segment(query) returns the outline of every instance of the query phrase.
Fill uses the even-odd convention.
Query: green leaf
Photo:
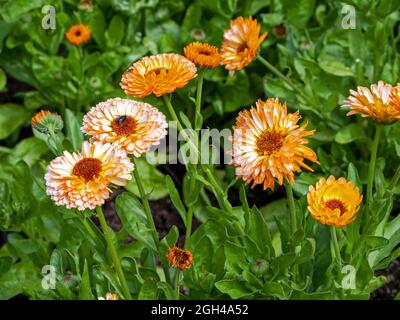
[[[65,81],[63,74],[65,60],[62,57],[58,56],[40,55],[42,56],[34,56],[32,59],[32,70],[35,77],[40,84],[44,86],[52,87],[58,81]]]
[[[21,236],[19,234],[13,233],[9,234],[7,240],[9,244],[21,254],[28,255],[29,255],[38,251],[39,247],[37,243],[32,239],[25,239]]]
[[[9,156],[9,160],[11,164],[15,164],[22,160],[30,167],[33,165],[49,150],[46,144],[41,140],[35,137],[31,137],[21,140],[15,147]]]
[[[246,228],[245,232],[255,243],[260,251],[264,253],[268,260],[272,256],[274,256],[274,251],[271,238],[270,232],[266,222],[263,217],[260,211],[254,206],[248,215],[246,223]]]
[[[288,0],[284,0],[282,4],[286,14],[288,22],[298,28],[304,28],[310,18],[314,14],[315,0],[300,0],[295,2]]]
[[[0,276],[6,272],[12,267],[13,261],[12,257],[8,256],[4,256],[0,257]]]
[[[107,43],[107,47],[112,49],[119,45],[120,45],[121,42],[124,36],[125,25],[123,19],[124,18],[120,15],[114,15],[107,30],[105,34],[105,38]]]
[[[366,135],[362,127],[357,124],[354,123],[342,128],[336,133],[335,138],[335,142],[336,142],[340,144],[347,144],[356,140],[359,140],[366,139]]]
[[[247,270],[249,267],[249,265],[246,258],[246,253],[244,247],[239,246],[232,242],[227,241],[225,244],[225,251],[224,249],[226,260],[226,266],[227,270],[237,274],[240,274],[243,270]]]
[[[80,127],[81,119],[78,120],[78,116],[68,109],[66,109],[65,112],[65,121],[67,133],[67,136],[71,143],[72,143],[73,149],[72,151],[80,150],[82,146],[83,140],[84,139],[83,134],[80,129]]]
[[[280,299],[288,299],[290,292],[287,290],[288,288],[285,289],[281,284],[273,282],[269,282],[265,284],[263,288],[263,292],[266,294],[271,295]]]
[[[222,280],[215,283],[216,288],[223,293],[227,294],[228,295],[233,299],[239,299],[248,296],[253,295],[254,291],[247,288],[243,282],[236,280]]]
[[[186,225],[187,221],[187,212],[183,203],[181,199],[178,191],[175,187],[174,183],[170,176],[165,176],[165,181],[168,191],[169,189],[169,194],[172,202],[180,215],[185,225]]]
[[[84,265],[84,269],[81,278],[81,285],[79,293],[79,299],[82,300],[94,300],[94,296],[91,290],[90,277],[87,260],[85,259]]]
[[[2,91],[6,86],[7,80],[5,72],[4,73],[3,69],[0,69],[0,91]]]
[[[105,18],[101,10],[96,10],[92,15],[90,20],[89,21],[89,26],[92,32],[93,39],[95,40],[100,47],[101,48],[105,48],[106,46],[105,34],[106,30],[106,23]]]
[[[11,0],[13,1],[8,1],[4,4],[3,2],[2,7],[0,13],[6,22],[10,22],[19,19],[17,18],[28,12],[34,9],[41,8],[44,4],[48,3],[44,0]]]
[[[172,300],[176,299],[176,294],[174,288],[169,284],[165,282],[157,282],[157,288],[163,292],[167,300]]]
[[[359,176],[358,171],[354,164],[353,163],[349,163],[348,168],[347,180],[349,180],[353,182],[358,188],[360,191],[361,194],[362,192],[362,183]]]
[[[155,166],[148,163],[145,159],[140,158],[135,160],[136,166],[135,170],[139,170],[138,171],[142,180],[143,186],[147,195],[148,195],[149,200],[158,200],[168,195],[168,191],[165,187],[165,180],[164,176]],[[137,187],[135,179],[131,179],[127,184],[125,188],[140,198],[140,193]]]
[[[157,284],[155,281],[151,280],[145,280],[141,288],[138,296],[138,300],[156,300],[157,298]]]
[[[0,140],[6,138],[26,122],[30,117],[30,112],[22,106],[16,104],[10,103],[0,104]],[[12,119],[12,121],[9,120]]]
[[[0,300],[7,300],[13,297],[26,291],[36,290],[41,287],[41,281],[39,275],[39,270],[34,266],[32,261],[26,260],[13,265],[9,271],[0,276]]]
[[[124,228],[125,228],[127,232],[137,240],[142,242],[151,249],[156,252],[157,248],[152,236],[152,231],[149,226],[151,225],[147,221],[146,214],[142,205],[138,199],[133,195],[126,192],[117,197],[115,204],[116,204],[116,210]]]
[[[340,77],[353,76],[353,73],[350,67],[347,66],[341,62],[336,60],[331,60],[327,58],[320,61],[319,62],[320,67],[326,72]]]

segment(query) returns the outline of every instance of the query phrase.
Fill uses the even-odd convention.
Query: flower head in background
[[[193,257],[191,252],[187,250],[180,248],[176,246],[171,246],[173,247],[170,247],[167,253],[167,258],[169,262],[170,265],[182,271],[188,268],[189,268],[193,261]]]
[[[107,293],[105,297],[98,297],[98,300],[119,300],[118,295],[114,293]]]
[[[84,24],[75,24],[74,26],[73,24],[65,34],[68,41],[69,42],[74,45],[79,46],[85,43],[91,39],[91,32],[90,27]]]
[[[78,8],[82,10],[92,11],[93,9],[93,4],[91,0],[80,0],[79,5],[78,3]]]
[[[42,110],[36,114],[31,120],[32,127],[42,133],[48,134],[49,132],[56,133],[60,132],[63,128],[63,121],[60,115],[57,114],[46,110]]]
[[[68,208],[77,208],[78,210],[93,209],[97,206],[102,205],[110,195],[112,185],[123,186],[131,179],[131,172],[134,168],[125,151],[110,144],[103,144],[98,142],[90,143],[85,141],[82,146],[82,151],[71,153],[65,150],[63,155],[56,158],[49,164],[45,176],[47,193],[57,205],[64,205]]]
[[[344,101],[343,107],[350,107],[350,110],[347,114],[348,116],[356,114],[361,114],[362,117],[371,118],[378,123],[389,124],[399,119],[400,119],[400,109],[393,101],[390,97],[395,95],[394,89],[391,84],[386,84],[382,81],[379,81],[378,84],[372,84],[369,89],[365,87],[357,87],[357,91],[350,90],[351,95]],[[395,99],[395,101],[400,101],[400,97],[399,100]]]
[[[158,145],[167,133],[166,129],[168,126],[165,115],[149,104],[126,99],[114,98],[98,104],[89,111],[84,117],[82,131],[91,136],[92,141],[100,141],[104,143],[114,143],[125,150],[128,154],[132,154],[137,157],[150,150],[151,146]]]
[[[394,108],[400,112],[400,83],[396,83],[398,84],[392,88],[389,99],[390,99],[390,103]]]
[[[257,54],[261,44],[267,36],[266,32],[260,35],[260,26],[257,21],[250,17],[247,18],[239,17],[238,18],[230,22],[230,28],[224,32],[221,50],[221,61],[227,70],[234,71],[242,69],[253,61]]]
[[[184,52],[186,57],[197,65],[213,69],[220,65],[220,56],[218,48],[215,46],[207,44],[209,43],[196,42],[192,42],[184,48]]]
[[[339,227],[344,227],[356,219],[363,197],[360,194],[359,189],[351,181],[347,181],[342,177],[337,180],[332,175],[328,179],[322,178],[317,182],[316,186],[310,186],[307,196],[308,205],[308,209],[314,219],[323,224],[332,225]]]
[[[285,104],[281,104],[277,99],[267,99],[265,102],[260,100],[256,103],[256,107],[240,112],[236,120],[233,137],[232,163],[236,168],[236,175],[244,180],[246,184],[252,182],[252,188],[258,184],[262,184],[265,189],[269,188],[273,190],[276,178],[280,186],[284,180],[294,183],[294,173],[299,172],[304,168],[313,171],[309,166],[304,163],[305,159],[318,163],[316,155],[314,151],[305,145],[309,141],[304,137],[314,135],[314,130],[306,131],[307,124],[300,126],[297,124],[301,117],[298,112],[294,113],[287,113],[287,109]]]
[[[154,94],[158,97],[168,93],[173,93],[176,89],[185,87],[189,81],[197,76],[197,70],[195,64],[181,55],[172,53],[165,53],[152,56],[147,56],[136,62],[122,75],[120,85],[126,94],[141,98]]]

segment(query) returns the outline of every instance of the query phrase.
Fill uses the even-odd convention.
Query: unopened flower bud
[[[251,270],[254,274],[258,275],[262,275],[266,273],[267,272],[269,268],[269,264],[266,260],[262,259],[256,259],[251,265]]]
[[[51,132],[55,134],[61,131],[63,127],[63,121],[61,117],[57,113],[53,113],[49,111],[45,110],[42,110],[34,116],[31,121],[33,128],[42,133],[43,133],[47,134]]]

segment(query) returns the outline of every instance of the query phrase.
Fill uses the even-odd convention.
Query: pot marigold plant
[[[311,0],[291,5],[284,1],[215,1],[149,1],[144,5],[118,4],[114,1],[56,1],[56,23],[38,1],[27,6],[23,0],[8,0],[0,9],[0,300],[20,297],[36,300],[216,300],[303,300],[399,299],[397,278],[400,237],[399,195],[400,163],[399,13],[390,5],[366,5],[354,0],[360,22],[353,28],[340,28],[340,4],[324,5]],[[157,315],[162,314],[162,302],[158,303]]]

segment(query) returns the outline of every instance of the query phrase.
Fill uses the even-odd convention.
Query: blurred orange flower
[[[209,44],[200,42],[193,42],[186,46],[184,49],[185,56],[190,60],[196,64],[202,67],[206,67],[212,69],[217,67],[220,63],[220,56],[218,48]]]
[[[69,42],[74,45],[79,46],[85,43],[91,39],[91,31],[89,27],[87,25],[83,24],[75,24],[74,26],[73,24],[65,34],[68,41]]]

